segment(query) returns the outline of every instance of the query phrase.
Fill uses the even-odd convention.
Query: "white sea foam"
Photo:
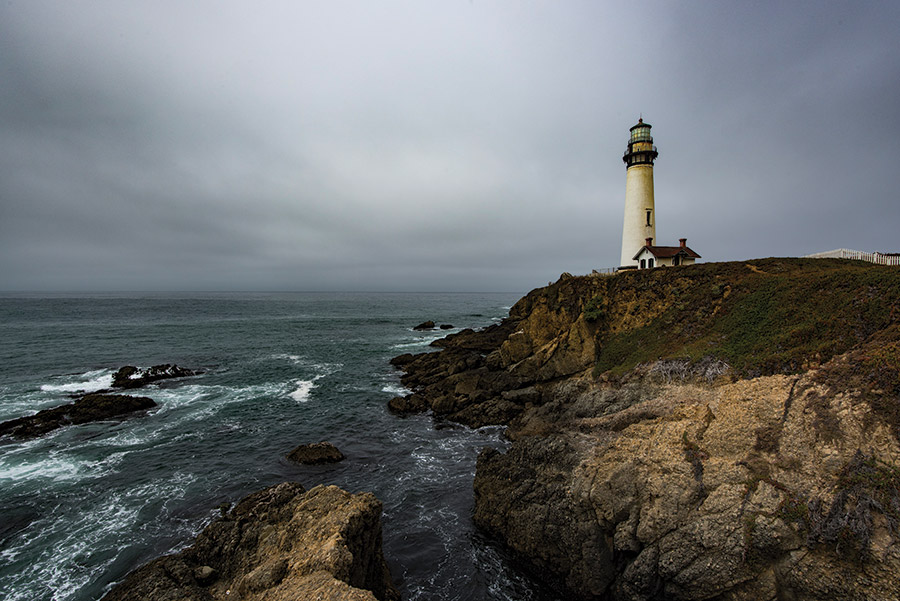
[[[21,481],[25,479],[40,478],[56,480],[72,480],[80,477],[81,462],[76,461],[62,457],[56,457],[52,456],[34,461],[7,461],[5,457],[0,461],[0,480]]]
[[[310,366],[318,373],[310,379],[299,379],[294,381],[295,389],[287,395],[297,402],[307,402],[310,398],[311,391],[317,387],[315,382],[336,372],[343,368],[343,363],[317,363]]]
[[[39,388],[45,392],[61,392],[65,393],[84,392],[94,392],[111,387],[113,380],[113,372],[109,370],[100,370],[90,371],[77,376],[69,376],[65,379],[70,380],[74,377],[76,381],[69,381],[58,384],[44,384]]]
[[[324,376],[317,376],[309,380],[297,380],[294,384],[298,387],[288,395],[297,402],[307,402],[309,399],[311,391],[316,388],[315,381]]]
[[[446,334],[442,334],[440,335],[435,335],[419,338],[412,341],[395,344],[390,347],[393,349],[401,349],[421,347],[426,347],[435,341],[444,338]]]
[[[287,360],[294,364],[298,365],[302,363],[306,358],[301,355],[280,353],[272,356],[273,359],[283,360]]]
[[[98,477],[109,472],[121,461],[128,451],[108,454],[103,460],[91,461],[73,458],[62,453],[52,453],[44,455],[37,459],[15,453],[3,457],[0,461],[0,481],[6,480],[10,481],[9,486],[33,480],[73,481],[87,476]]]
[[[311,367],[319,372],[321,372],[317,379],[325,376],[330,375],[342,369],[344,364],[340,363],[314,363]]]
[[[412,391],[405,387],[399,384],[388,384],[382,387],[382,392],[388,393],[397,396],[404,396],[412,393]]]

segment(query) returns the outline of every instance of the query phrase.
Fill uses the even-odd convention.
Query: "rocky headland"
[[[441,351],[394,358],[412,394],[390,401],[394,413],[432,410],[436,418],[476,426],[505,423],[512,444],[508,451],[484,450],[479,457],[474,485],[476,525],[504,542],[536,572],[573,598],[603,600],[884,600],[900,598],[900,324],[900,270],[843,260],[768,259],[620,273],[614,276],[564,277],[521,298],[504,322],[477,332],[466,330],[437,342]]]
[[[306,492],[299,483],[286,482],[249,495],[205,528],[191,546],[177,553],[156,559],[135,570],[103,597],[103,601],[174,600],[210,601],[230,599],[280,601],[301,599],[371,601],[389,601],[398,599],[382,554],[381,503],[370,493],[351,494],[334,486],[318,486]]]

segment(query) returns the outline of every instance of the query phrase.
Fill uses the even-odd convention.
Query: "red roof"
[[[658,259],[663,258],[671,258],[680,255],[695,258],[701,258],[701,256],[687,246],[648,246],[646,245],[632,258],[636,260],[641,253],[646,249]]]

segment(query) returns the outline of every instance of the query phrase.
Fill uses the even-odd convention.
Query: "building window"
[[[679,256],[676,255],[673,259],[673,264],[674,266],[678,266],[680,264],[680,260]]]
[[[648,268],[653,268],[654,266],[654,260],[653,258],[649,258],[648,261]]]
[[[645,259],[640,259],[640,269],[642,269],[646,268],[646,264]]]

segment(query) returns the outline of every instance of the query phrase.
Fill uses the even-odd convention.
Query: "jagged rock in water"
[[[192,545],[178,553],[153,560],[130,574],[104,597],[103,601],[206,601],[240,599],[244,601],[284,601],[302,599],[373,601],[394,601],[398,597],[382,554],[381,503],[370,493],[351,494],[334,486],[318,486],[306,492],[299,483],[283,483],[249,495],[230,511],[207,526]]]
[[[328,442],[318,442],[320,443],[304,444],[299,446],[292,450],[286,457],[289,460],[297,463],[310,465],[328,463],[332,463],[342,461],[345,457],[338,448]]]
[[[127,389],[137,388],[156,381],[197,375],[202,372],[180,367],[172,364],[155,365],[145,369],[140,369],[133,366],[123,366],[114,373],[112,387],[114,388]]]
[[[428,330],[432,330],[436,327],[434,321],[430,320],[423,322],[418,325],[413,327],[413,330],[420,331]]]
[[[147,397],[93,393],[81,396],[75,402],[53,408],[40,411],[36,414],[7,421],[0,424],[0,435],[9,435],[19,438],[28,438],[40,436],[60,427],[104,420],[155,407],[156,403]]]

